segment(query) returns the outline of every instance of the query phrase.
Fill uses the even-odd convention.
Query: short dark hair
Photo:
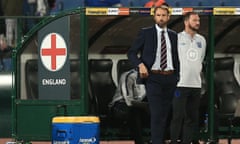
[[[198,13],[191,11],[190,12],[186,12],[183,16],[183,20],[186,21],[184,20],[188,20],[191,15],[198,15]]]
[[[154,8],[154,14],[155,14],[157,9],[162,9],[166,10],[168,14],[170,13],[169,9],[169,5],[166,3],[165,3],[161,4],[161,5]]]

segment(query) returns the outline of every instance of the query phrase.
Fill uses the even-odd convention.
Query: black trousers
[[[135,104],[131,106],[127,106],[125,102],[123,101],[119,102],[116,102],[113,107],[112,111],[114,115],[114,117],[118,119],[119,120],[127,120],[130,131],[131,137],[134,139],[135,143],[136,144],[144,144],[143,133],[143,122],[147,121],[147,119],[145,118],[149,117],[148,104],[144,102],[140,103],[133,103]]]
[[[192,88],[180,87],[176,89],[175,95],[173,100],[172,115],[173,113],[172,118],[170,129],[171,140],[173,144],[177,142],[177,140],[181,140],[183,144],[190,144],[191,141],[196,141],[198,133],[199,127],[199,115],[200,95],[201,89],[199,88]]]
[[[150,74],[146,81],[146,91],[149,104],[151,119],[151,136],[152,144],[164,144],[164,140],[165,130],[167,123],[167,119],[170,113],[172,102],[173,97],[177,82],[175,74],[167,75],[156,74],[150,73]]]
[[[146,121],[146,119],[144,118],[149,117],[149,113],[145,110],[147,109],[140,108],[138,107],[134,107],[134,106],[130,108],[129,125],[132,137],[134,139],[135,143],[136,144],[144,144],[143,134],[143,130],[144,124],[142,123]]]

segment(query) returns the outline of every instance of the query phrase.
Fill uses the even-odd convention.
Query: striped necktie
[[[161,34],[161,59],[160,66],[163,71],[167,66],[167,53],[166,42],[164,34],[164,31],[162,31]]]

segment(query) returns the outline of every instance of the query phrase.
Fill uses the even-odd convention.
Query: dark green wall
[[[7,90],[0,90],[0,138],[12,137],[11,136],[11,89]]]

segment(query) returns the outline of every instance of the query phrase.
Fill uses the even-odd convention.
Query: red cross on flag
[[[50,71],[57,71],[61,69],[64,65],[66,61],[67,55],[67,48],[66,43],[64,39],[60,34],[56,33],[50,33],[43,38],[40,49],[40,54],[41,60],[45,68],[49,70]]]

